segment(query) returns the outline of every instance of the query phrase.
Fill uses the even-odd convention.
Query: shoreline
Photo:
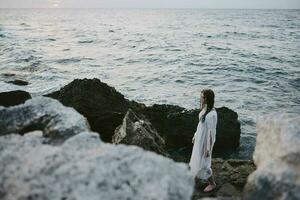
[[[84,80],[90,81],[97,80],[95,84],[98,84],[100,91],[103,87],[108,90],[112,90],[116,93],[121,97],[119,104],[123,102],[133,102],[133,104],[140,106],[145,107],[156,109],[164,109],[163,110],[167,109],[171,113],[175,111],[178,112],[186,112],[191,114],[185,116],[189,117],[194,116],[191,123],[185,122],[186,123],[191,124],[191,126],[195,128],[189,128],[189,135],[196,130],[196,123],[197,116],[196,114],[199,109],[196,108],[190,109],[185,108],[178,105],[158,103],[152,103],[151,105],[147,105],[141,102],[136,101],[128,99],[122,94],[113,87],[104,82],[100,82],[102,81],[96,78],[90,79],[83,78],[85,79],[77,79],[70,81],[59,89],[49,93],[47,92],[42,96],[47,96],[55,99],[59,99],[58,95],[61,91],[65,92],[63,88],[70,86],[71,84],[70,89],[80,86],[80,82],[84,82]],[[251,160],[255,145],[255,136],[252,138],[244,137],[241,131],[242,127],[241,126],[238,134],[240,138],[239,141],[241,142],[239,146],[236,146],[236,149],[229,150],[225,153],[215,152],[213,155],[214,158],[237,159],[247,160]],[[178,150],[187,154],[191,153],[192,143],[186,142],[184,146],[174,147],[169,148],[170,153],[176,153]],[[71,99],[71,95],[79,95],[75,93],[66,94],[68,93],[64,94],[64,99],[68,99],[68,94]],[[21,80],[10,80],[11,85],[15,82],[22,82],[29,83]],[[97,101],[91,103],[90,107],[97,107]],[[84,94],[88,96],[86,98],[93,93],[93,89],[86,94]],[[80,113],[87,117],[89,113],[83,114],[85,113],[80,112],[80,107],[79,110],[77,109]],[[76,108],[76,101],[73,106],[72,104],[67,105]],[[34,95],[31,97],[38,97],[42,95]],[[236,113],[236,118],[239,123],[240,122]],[[105,110],[111,110],[108,106]],[[122,108],[124,113],[126,108]],[[60,100],[64,104],[64,100]],[[82,93],[80,90],[78,93]],[[120,123],[119,119],[118,122],[116,123]],[[103,95],[99,93],[100,96]],[[105,141],[112,142],[107,140]],[[151,113],[151,109],[149,110]]]
[[[125,177],[126,185],[136,183],[149,185],[153,181],[153,187],[164,194],[166,199],[175,197],[169,189],[177,191],[176,199],[194,200],[204,197],[214,197],[218,198],[226,197],[252,199],[259,196],[274,197],[272,192],[261,191],[262,185],[272,190],[274,185],[283,184],[294,184],[296,188],[300,186],[292,180],[283,181],[282,173],[298,175],[293,166],[299,165],[298,161],[291,159],[298,155],[297,124],[299,117],[291,115],[280,115],[280,119],[275,119],[273,115],[264,116],[260,120],[258,127],[259,138],[255,148],[254,160],[225,159],[213,158],[212,163],[213,172],[217,183],[217,188],[209,193],[203,193],[203,188],[207,185],[206,181],[198,180],[193,181],[192,177],[187,165],[189,153],[177,151],[177,156],[169,153],[170,148],[190,141],[189,133],[181,134],[180,127],[186,130],[186,124],[198,114],[197,110],[186,110],[178,106],[170,105],[156,105],[148,107],[140,103],[126,99],[123,95],[111,87],[97,79],[77,79],[57,92],[49,94],[50,97],[31,97],[27,92],[19,91],[0,93],[0,117],[3,119],[0,124],[0,160],[5,160],[2,165],[4,173],[0,178],[6,181],[15,176],[22,177],[11,179],[19,181],[9,182],[16,187],[23,181],[30,185],[39,181],[48,185],[62,184],[63,186],[55,189],[55,195],[63,195],[61,188],[72,186],[71,195],[78,189],[73,184],[78,181],[77,175],[81,174],[80,185],[86,185],[91,194],[98,197],[104,194],[109,196],[117,193],[100,190],[93,191],[93,185],[85,182],[96,182],[101,179],[106,182],[105,186],[119,191]],[[225,107],[217,108],[218,118],[223,127],[231,127],[230,131],[235,131],[240,134],[238,119],[235,112]],[[216,142],[214,147],[230,150],[238,143],[231,143],[235,136],[232,132],[229,139],[217,130],[217,138],[222,138],[227,143]],[[32,193],[24,191],[19,187],[20,193],[11,194],[11,189],[4,187],[0,193],[5,196],[32,195]],[[134,186],[133,198],[138,198],[138,195],[146,195],[144,189]],[[274,166],[274,162],[284,167],[285,171],[270,171],[270,167]],[[274,146],[275,151],[269,147],[280,142],[288,148],[287,152],[283,151],[281,145]],[[42,197],[52,196],[46,191],[37,194]],[[269,181],[271,176],[282,177],[274,181]],[[282,141],[284,136],[296,143],[291,145],[291,141]],[[292,198],[297,189],[292,189],[289,194]],[[12,166],[19,167],[16,171],[9,170]],[[115,174],[111,180],[107,173]],[[118,180],[116,189],[115,184],[112,180]],[[165,133],[172,130],[176,133]],[[87,93],[93,97],[87,98]],[[169,188],[167,194],[164,188]],[[61,167],[67,169],[62,172]],[[163,182],[157,184],[158,179]],[[69,173],[74,174],[68,178]],[[31,179],[27,177],[40,177]],[[162,180],[173,180],[166,182]]]

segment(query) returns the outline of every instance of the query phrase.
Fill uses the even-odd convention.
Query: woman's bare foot
[[[216,185],[217,184],[212,185],[214,184],[210,184],[207,186],[206,187],[203,191],[206,192],[210,192],[215,189]]]

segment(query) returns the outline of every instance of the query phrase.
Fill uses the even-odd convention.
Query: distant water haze
[[[240,157],[249,157],[254,146],[256,130],[255,124],[257,116],[273,112],[300,112],[300,10],[195,10],[185,9],[181,10],[131,9],[72,9],[62,10],[58,9],[12,10],[2,9],[0,15],[0,91],[19,89],[27,90],[34,95],[41,95],[58,89],[76,78],[91,78],[96,77],[114,87],[128,98],[150,105],[156,103],[163,103],[179,105],[190,109],[199,107],[199,96],[202,88],[212,88],[216,95],[216,107],[226,106],[238,112],[242,127],[242,146],[239,153]],[[28,86],[18,86],[5,82],[9,79],[19,79],[29,81]],[[64,1],[50,1],[59,4]]]
[[[232,8],[239,9],[300,9],[300,0],[21,0],[0,0],[0,7],[5,8],[201,8],[224,9]]]

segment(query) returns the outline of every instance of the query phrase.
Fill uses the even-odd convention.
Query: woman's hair
[[[214,92],[210,89],[204,89],[200,92],[203,93],[204,98],[204,102],[205,101],[207,105],[207,109],[205,113],[204,114],[201,119],[203,123],[205,120],[205,118],[207,114],[211,111],[214,106],[214,96],[215,98]]]

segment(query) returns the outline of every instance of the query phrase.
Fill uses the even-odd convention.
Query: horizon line
[[[300,8],[204,8],[184,7],[180,8],[174,7],[134,7],[81,7],[83,8],[75,7],[0,7],[0,9],[52,9],[56,10],[63,9],[179,9],[177,10],[184,9],[190,9],[209,10],[300,10]]]

